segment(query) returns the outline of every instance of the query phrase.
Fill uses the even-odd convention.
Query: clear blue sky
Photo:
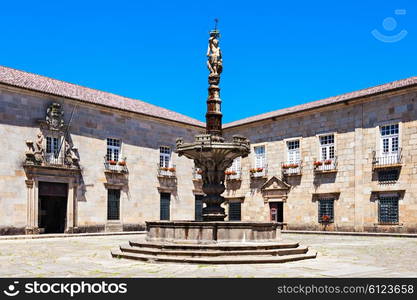
[[[211,1],[122,1],[2,1],[0,16],[1,39],[0,64],[7,66],[138,99],[171,109],[204,121],[208,71],[205,64],[208,33],[216,17],[220,19],[219,26],[222,34],[221,45],[223,51],[224,65],[221,87],[224,118],[226,122],[395,80],[417,75],[417,4],[415,0],[352,1]],[[387,36],[394,36],[404,30],[408,32],[406,37],[395,43],[385,43],[375,38],[370,32],[375,29]],[[395,9],[406,9],[405,13],[395,14]]]

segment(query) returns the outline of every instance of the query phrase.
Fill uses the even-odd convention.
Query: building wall
[[[242,181],[227,181],[227,189],[224,195],[230,201],[242,201],[242,221],[269,221],[269,199],[265,197],[265,183],[273,177],[290,185],[286,198],[277,199],[284,202],[284,219],[289,229],[325,229],[318,221],[318,210],[317,195],[337,194],[334,207],[335,219],[325,230],[417,232],[417,130],[416,89],[408,90],[345,103],[231,128],[224,129],[226,139],[237,133],[249,138],[253,147],[265,144],[268,167],[267,177],[255,180],[250,178],[249,171],[254,165],[253,150],[249,157],[242,160]],[[195,134],[202,133],[200,128],[79,102],[70,129],[71,139],[78,150],[82,172],[76,183],[75,194],[75,227],[79,232],[109,230],[107,219],[107,186],[121,185],[121,223],[124,230],[140,229],[146,220],[158,220],[160,211],[160,192],[171,192],[171,220],[194,219],[194,195],[201,193],[201,184],[192,180],[193,161],[173,155],[177,176],[175,181],[158,178],[159,146],[169,146],[174,150],[176,137],[183,137],[185,141],[192,141]],[[39,130],[39,120],[44,120],[47,107],[53,102],[63,103],[66,123],[76,102],[71,100],[8,87],[0,87],[0,134],[4,151],[0,161],[0,234],[23,233],[28,223],[28,190],[25,182],[28,178],[22,164],[25,158],[26,140],[34,140]],[[393,122],[400,124],[400,145],[403,159],[399,180],[395,183],[381,184],[375,178],[372,167],[373,151],[379,151],[379,126]],[[337,173],[316,175],[313,170],[313,163],[319,156],[319,134],[334,133],[338,163]],[[384,191],[401,191],[402,195],[399,204],[399,225],[378,225],[378,204],[372,195]],[[122,156],[126,156],[129,173],[126,177],[105,174],[103,161],[106,153],[106,141],[108,137],[122,139]],[[281,173],[281,162],[286,161],[286,140],[300,138],[302,166],[302,176],[283,179]]]
[[[173,154],[173,162],[176,166],[177,174],[176,183],[172,180],[162,181],[157,178],[157,167],[159,160],[159,147],[165,145],[175,149],[175,139],[182,136],[186,140],[190,140],[202,129],[177,123],[82,103],[78,103],[70,128],[70,134],[74,145],[78,150],[82,172],[75,191],[76,197],[76,226],[79,231],[90,231],[103,230],[107,222],[107,193],[106,184],[124,183],[121,189],[121,219],[124,229],[133,229],[143,227],[145,220],[158,220],[160,212],[160,191],[171,191],[171,219],[194,219],[194,186],[191,178],[193,163],[187,159]],[[0,134],[4,151],[0,163],[0,233],[23,233],[27,222],[27,191],[25,182],[27,175],[22,165],[27,151],[25,140],[35,140],[39,129],[39,120],[45,120],[46,108],[53,102],[62,103],[64,110],[64,118],[67,123],[76,102],[70,100],[2,87],[0,91]],[[118,175],[106,175],[104,171],[104,156],[106,152],[106,141],[108,137],[122,139],[122,157],[126,156],[129,173],[124,179]]]
[[[268,165],[268,178],[275,176],[282,179],[280,163],[286,161],[286,140],[294,138],[299,138],[302,163],[302,176],[288,178],[287,182],[291,187],[284,204],[284,222],[288,223],[288,229],[300,229],[358,231],[384,231],[417,232],[417,133],[416,91],[409,90],[405,93],[395,93],[378,96],[351,104],[342,104],[316,110],[245,125],[224,130],[228,138],[237,133],[249,138],[253,146],[265,145]],[[403,163],[398,182],[389,184],[382,184],[377,181],[372,170],[372,153],[379,150],[379,126],[396,122],[400,123],[400,147],[402,147]],[[249,169],[253,167],[254,157],[253,150],[249,157],[242,160],[243,181],[230,183],[226,193],[227,197],[244,197],[242,208],[242,219],[247,220],[269,220],[269,205],[263,196],[261,187],[268,180],[250,180]],[[406,190],[399,204],[399,226],[378,225],[378,211],[377,202],[371,195],[376,192]],[[337,163],[337,173],[316,175],[313,171],[313,162],[319,158],[319,134],[334,133],[335,137]],[[318,204],[316,195],[324,195],[328,193],[338,194],[334,203],[335,219],[333,224],[324,227],[318,220]]]

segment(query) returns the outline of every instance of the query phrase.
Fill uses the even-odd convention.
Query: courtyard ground
[[[78,237],[52,238],[29,240],[0,240],[0,277],[417,277],[417,239],[412,238],[308,235],[300,234],[282,234],[285,241],[297,241],[319,252],[316,259],[306,260],[281,264],[229,265],[200,265],[163,263],[165,264],[148,263],[112,258],[109,251],[132,239],[143,239],[145,235],[133,235]]]

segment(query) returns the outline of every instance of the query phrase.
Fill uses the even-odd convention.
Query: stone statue
[[[44,153],[43,138],[43,134],[40,132],[38,132],[37,137],[35,144],[35,151],[34,156],[35,160],[37,163],[41,163],[44,159]]]
[[[221,74],[222,70],[222,55],[221,50],[219,46],[219,42],[218,38],[220,33],[216,30],[212,30],[210,34],[207,52],[208,61],[207,62],[208,68],[210,71],[210,76],[217,76]]]

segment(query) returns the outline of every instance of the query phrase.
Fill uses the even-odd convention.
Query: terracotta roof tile
[[[205,123],[189,117],[164,108],[153,105],[142,101],[88,88],[62,81],[35,74],[17,70],[8,67],[0,66],[0,83],[27,89],[75,99],[82,101],[115,108],[151,116],[175,121],[201,127],[205,127]],[[358,98],[391,91],[393,90],[417,85],[417,76],[388,83],[328,98],[270,112],[246,118],[232,122],[223,125],[223,128],[228,128],[255,122],[275,117],[307,110]]]
[[[358,98],[391,91],[396,89],[408,87],[412,86],[417,85],[417,76],[392,82],[385,84],[372,87],[340,95],[327,98],[320,100],[299,105],[274,111],[250,117],[224,124],[223,128],[228,128],[255,122],[292,113],[298,112],[341,102]]]
[[[160,107],[138,100],[125,97],[81,86],[58,80],[35,74],[17,70],[8,67],[0,66],[0,83],[36,91],[74,99],[85,102],[97,104],[151,116],[175,121],[201,127],[205,127],[205,123],[189,117],[164,108]]]

